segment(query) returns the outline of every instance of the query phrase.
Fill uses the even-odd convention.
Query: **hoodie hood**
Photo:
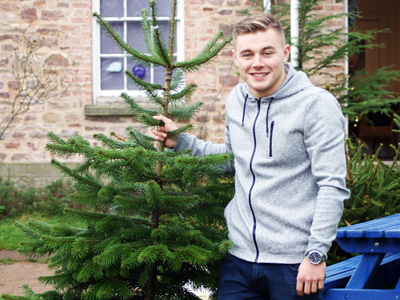
[[[286,74],[286,77],[284,82],[276,92],[268,96],[264,97],[260,99],[255,98],[251,93],[247,82],[237,86],[239,88],[241,95],[244,99],[242,119],[242,127],[244,124],[246,112],[246,108],[248,101],[263,101],[265,100],[269,102],[266,115],[266,131],[268,137],[270,130],[269,117],[269,113],[271,108],[272,102],[281,99],[293,96],[306,88],[314,86],[310,81],[305,73],[301,71],[297,71],[290,63],[285,63],[284,66]]]

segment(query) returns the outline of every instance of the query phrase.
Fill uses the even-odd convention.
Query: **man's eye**
[[[272,54],[272,52],[265,52],[265,55],[268,56]]]

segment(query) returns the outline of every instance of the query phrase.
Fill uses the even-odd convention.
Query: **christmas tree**
[[[50,141],[46,148],[55,156],[66,158],[72,155],[79,155],[85,160],[77,169],[71,169],[54,158],[51,163],[75,182],[74,191],[70,198],[88,209],[66,209],[64,213],[71,214],[88,225],[83,228],[74,228],[65,224],[51,225],[31,219],[24,224],[17,223],[30,237],[28,241],[21,244],[20,252],[33,257],[51,255],[49,264],[55,271],[55,275],[39,278],[43,282],[52,285],[54,290],[37,296],[27,287],[25,297],[3,295],[4,299],[101,299],[200,299],[184,286],[202,286],[215,290],[217,282],[219,263],[230,245],[226,238],[223,216],[223,209],[232,196],[232,180],[224,171],[224,165],[229,164],[232,158],[230,154],[213,155],[202,158],[190,156],[190,151],[182,152],[171,151],[142,132],[128,126],[126,139],[112,133],[110,137],[99,133],[94,136],[100,146],[95,146],[79,135],[65,141],[53,133],[48,135]],[[155,109],[144,108],[126,93],[121,95],[137,119],[147,128],[162,125],[152,116],[161,114],[177,121],[187,121],[201,108],[201,103],[182,105],[195,89],[195,84],[182,85],[185,72],[193,71],[210,62],[229,41],[220,31],[196,58],[185,61],[174,61],[173,52],[177,0],[172,3],[168,44],[163,40],[161,30],[157,25],[156,2],[151,0],[149,10],[142,10],[142,24],[148,53],[141,53],[123,41],[108,23],[98,13],[94,14],[101,26],[129,57],[144,66],[157,66],[165,69],[165,85],[147,83],[140,78],[140,70],[126,71],[126,75],[137,86],[146,93]],[[188,124],[168,135],[175,135],[191,129],[192,125]]]

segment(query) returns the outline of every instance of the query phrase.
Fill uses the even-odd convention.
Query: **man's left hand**
[[[312,293],[317,293],[318,291],[323,289],[324,285],[325,276],[326,268],[326,263],[324,262],[318,265],[312,265],[306,257],[300,265],[298,272],[296,289],[299,296],[309,295]]]

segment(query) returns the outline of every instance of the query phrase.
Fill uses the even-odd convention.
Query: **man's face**
[[[284,44],[280,35],[273,29],[269,29],[265,31],[260,31],[239,35],[236,40],[235,48],[232,52],[236,66],[238,67],[241,76],[248,84],[251,92],[257,99],[273,94],[283,83],[286,76],[284,69],[284,63],[288,61],[290,50],[290,46]]]

